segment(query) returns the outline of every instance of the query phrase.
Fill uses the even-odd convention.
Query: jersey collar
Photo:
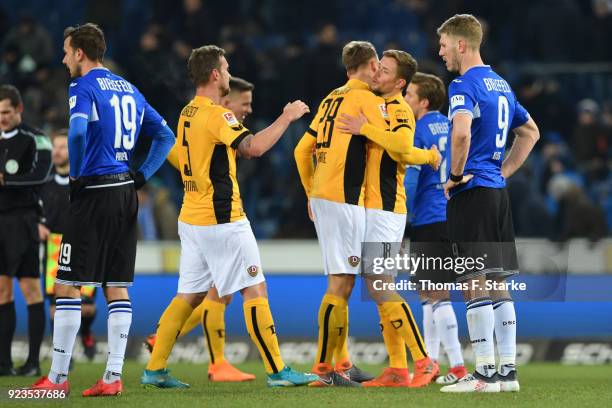
[[[389,97],[385,98],[385,102],[388,104],[389,102],[396,101],[401,103],[401,101],[403,98],[401,92],[399,92]]]
[[[9,139],[17,135],[17,134],[19,130],[18,128],[14,128],[13,130],[6,132],[3,131],[1,134],[1,138],[5,139]]]
[[[353,89],[361,89],[368,90],[370,89],[368,84],[360,80],[356,79],[349,79],[347,83],[346,84],[347,86]]]
[[[194,101],[196,101],[202,104],[207,105],[214,105],[214,103],[211,98],[205,96],[201,96],[197,95],[195,96],[194,97]]]
[[[477,68],[490,68],[490,65],[483,64],[481,65],[476,65],[471,67],[467,70],[465,72],[463,75],[467,74],[470,70]]]

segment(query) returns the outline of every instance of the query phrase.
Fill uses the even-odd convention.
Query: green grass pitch
[[[13,377],[0,377],[0,406],[5,407],[114,407],[154,408],[229,407],[329,407],[333,406],[356,407],[419,407],[470,407],[504,408],[512,406],[529,407],[608,407],[612,398],[612,369],[608,366],[565,366],[558,364],[531,364],[520,368],[519,373],[522,390],[518,393],[484,394],[443,394],[439,392],[440,386],[434,384],[424,389],[400,389],[310,388],[306,387],[270,389],[266,386],[262,365],[255,362],[238,366],[259,376],[256,381],[248,383],[211,383],[206,378],[206,365],[177,364],[170,367],[174,375],[192,385],[189,390],[154,390],[142,388],[139,383],[139,377],[143,368],[142,364],[127,361],[124,371],[124,393],[121,397],[85,398],[80,396],[82,390],[92,385],[103,372],[104,365],[80,363],[76,365],[70,376],[72,393],[68,400],[50,401],[17,401],[8,399],[7,389],[27,386],[33,382],[33,378]],[[364,369],[377,374],[382,367],[363,365]],[[48,371],[48,361],[44,366],[44,372]]]

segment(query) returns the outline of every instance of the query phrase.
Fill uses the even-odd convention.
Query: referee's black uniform
[[[40,278],[38,222],[43,221],[42,207],[39,202],[39,187],[48,180],[52,166],[50,140],[40,131],[21,122],[16,128],[0,134],[0,275],[21,278]],[[13,301],[0,305],[0,375],[10,374],[12,369],[11,346],[16,324],[16,315]],[[44,331],[44,311],[43,304],[35,304],[36,311],[29,309],[28,325],[30,344],[28,363],[38,365],[38,355]]]

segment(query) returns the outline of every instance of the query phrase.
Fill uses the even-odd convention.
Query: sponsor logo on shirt
[[[69,98],[69,108],[72,109],[76,106],[77,97],[76,95]]]
[[[385,103],[381,104],[378,105],[378,106],[382,116],[384,117],[382,118],[388,119],[388,113],[387,108]]]
[[[455,95],[451,97],[451,108],[453,109],[458,106],[466,104],[465,103],[465,97],[462,95]]]

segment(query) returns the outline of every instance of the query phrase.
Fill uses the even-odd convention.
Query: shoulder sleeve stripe
[[[412,129],[412,127],[406,124],[401,124],[397,126],[392,129],[393,133],[394,132],[401,128],[405,128]]]
[[[243,139],[247,137],[251,132],[247,130],[245,131],[235,138],[231,145],[232,148],[237,149],[239,144],[241,143]]]
[[[387,105],[400,104],[400,102],[396,100],[392,100],[386,103]]]
[[[306,132],[313,136],[314,137],[318,136],[317,135],[317,132],[310,128],[310,127],[308,128],[307,128]]]
[[[69,120],[71,121],[73,119],[77,117],[81,117],[85,119],[89,119],[89,116],[87,114],[83,113],[75,113],[71,115]]]
[[[474,115],[472,111],[465,109],[458,109],[454,111],[453,111],[450,116],[449,119],[452,120],[456,114],[463,113],[463,114],[467,114],[473,118],[474,118]]]

